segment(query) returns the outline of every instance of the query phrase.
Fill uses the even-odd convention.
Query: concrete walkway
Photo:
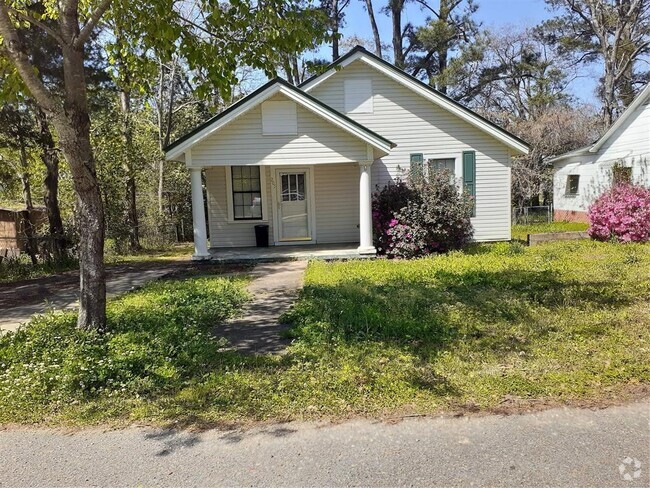
[[[278,319],[292,304],[296,300],[308,261],[288,261],[279,262],[258,264],[250,274],[254,278],[248,287],[248,291],[253,295],[253,300],[245,306],[240,317],[228,321],[218,326],[213,330],[213,334],[218,337],[225,337],[229,342],[229,347],[242,353],[281,353],[290,342],[280,336],[288,326],[281,324]]]
[[[196,487],[211,486],[382,486],[599,487],[646,487],[650,485],[650,404],[646,402],[601,410],[557,409],[534,414],[461,418],[422,418],[390,423],[363,420],[333,425],[292,423],[267,425],[247,431],[211,431],[196,433],[156,429],[92,430],[69,433],[49,430],[11,429],[0,431],[0,487],[15,488],[27,487],[98,486]]]
[[[15,330],[23,323],[29,320],[32,315],[50,310],[66,310],[78,308],[78,278],[75,277],[72,287],[67,282],[58,289],[53,291],[49,288],[43,291],[41,295],[29,303],[13,307],[0,307],[0,331],[7,330],[11,331]],[[149,281],[161,278],[179,269],[177,265],[159,265],[155,267],[144,269],[127,269],[116,271],[112,271],[109,275],[106,283],[108,296],[116,296],[132,289],[137,288]],[[17,289],[6,289],[7,294],[15,294]],[[32,288],[36,285],[24,285]]]

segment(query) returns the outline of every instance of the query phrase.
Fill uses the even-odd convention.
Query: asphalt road
[[[354,421],[336,425],[299,424],[293,423],[266,426],[244,431],[212,431],[196,433],[134,428],[115,431],[86,430],[74,433],[46,430],[9,429],[0,432],[0,487],[71,486],[259,486],[513,486],[648,487],[650,483],[650,402],[598,410],[558,409],[534,414],[461,418],[417,418],[393,423]]]

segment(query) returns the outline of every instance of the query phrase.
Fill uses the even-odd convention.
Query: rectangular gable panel
[[[371,80],[363,79],[346,79],[344,83],[345,101],[345,113],[373,113],[373,109],[372,84]]]
[[[262,103],[262,131],[263,135],[297,135],[297,121],[296,104],[292,101],[267,101]]]

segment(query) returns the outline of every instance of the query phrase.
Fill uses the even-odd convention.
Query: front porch
[[[301,260],[332,260],[365,259],[376,257],[373,255],[360,253],[358,243],[344,243],[340,244],[318,244],[283,246],[227,248],[209,248],[210,261],[220,263],[249,262],[267,262]]]

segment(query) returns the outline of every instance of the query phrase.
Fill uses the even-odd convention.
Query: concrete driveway
[[[0,287],[0,333],[4,330],[14,331],[23,323],[29,320],[32,315],[50,310],[68,310],[78,307],[78,272],[69,272],[60,275],[30,280],[14,284],[10,283],[4,284]],[[123,265],[107,268],[107,279],[106,283],[108,296],[116,296],[132,289],[137,288],[149,281],[157,279],[179,270],[179,266],[188,265],[184,263],[171,263],[144,266],[130,265]]]
[[[458,418],[416,418],[392,423],[364,420],[333,425],[292,423],[267,425],[248,430],[215,430],[197,433],[160,429],[132,428],[124,430],[86,430],[74,432],[12,428],[0,432],[0,487],[119,486],[175,487],[214,486],[506,486],[527,487],[646,487],[650,485],[650,405],[647,401],[603,410],[558,409],[523,415]]]

